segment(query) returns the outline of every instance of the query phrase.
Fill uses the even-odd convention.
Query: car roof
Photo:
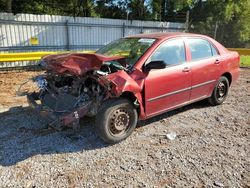
[[[177,32],[160,32],[158,33],[153,33],[139,34],[126,37],[127,38],[149,38],[162,39],[174,37],[181,36],[194,36],[205,37],[207,36],[196,34],[191,33]]]

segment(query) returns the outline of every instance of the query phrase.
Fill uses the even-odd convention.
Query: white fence
[[[130,20],[96,18],[82,17],[74,17],[47,15],[20,14],[14,15],[10,13],[0,13],[0,53],[34,51],[46,51],[51,50],[55,51],[60,50],[74,50],[93,49],[97,49],[115,39],[129,35],[140,33],[161,32],[184,31],[185,24],[181,23],[161,22]]]

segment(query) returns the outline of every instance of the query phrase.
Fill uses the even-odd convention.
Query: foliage
[[[217,32],[216,39],[221,42],[228,47],[233,47],[248,46],[250,41],[250,18],[249,14],[250,6],[250,0],[211,0],[204,3],[200,0],[197,2],[193,1],[190,5],[194,7],[190,10],[191,14],[190,18],[191,17],[190,21],[191,31],[207,34],[213,37],[214,35],[216,24],[217,22],[217,28],[218,28]]]
[[[130,12],[130,14],[131,18],[139,20],[146,20],[151,19],[149,10],[148,9],[148,5],[146,5],[146,1],[144,0],[130,0],[128,3],[128,9]]]
[[[93,2],[90,0],[69,0],[71,1],[65,0],[0,0],[0,11],[4,12],[8,12],[7,2],[12,2],[11,10],[14,14],[21,13],[46,14],[62,15],[75,16],[95,16]]]
[[[105,0],[107,1],[100,0],[96,0],[95,3],[95,9],[94,9],[98,17],[108,18],[125,19],[126,17],[127,12],[126,11],[127,7],[127,3],[123,1],[118,1],[114,2],[113,0]]]
[[[240,60],[241,66],[250,66],[250,56],[241,56],[240,58],[241,62]]]

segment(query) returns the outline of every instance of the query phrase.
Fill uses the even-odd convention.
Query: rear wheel
[[[212,96],[208,99],[210,100],[208,100],[211,105],[217,105],[221,104],[225,101],[228,94],[229,88],[229,82],[227,78],[223,76],[218,80],[218,81],[213,91]]]
[[[136,110],[129,100],[121,98],[119,99],[115,99],[107,100],[101,107],[96,117],[95,128],[96,132],[105,142],[110,143],[116,143],[121,141],[127,138],[132,132],[135,128],[137,123],[138,115]]]

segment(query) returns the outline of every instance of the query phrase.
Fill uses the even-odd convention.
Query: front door
[[[145,101],[146,113],[147,117],[153,116],[159,114],[163,112],[177,107],[188,102],[190,98],[191,84],[191,79],[190,70],[186,61],[186,55],[185,46],[183,41],[180,37],[180,39],[172,39],[166,41],[158,47],[149,59],[146,64],[153,61],[164,61],[167,65],[165,69],[153,69],[148,72],[145,81]]]

